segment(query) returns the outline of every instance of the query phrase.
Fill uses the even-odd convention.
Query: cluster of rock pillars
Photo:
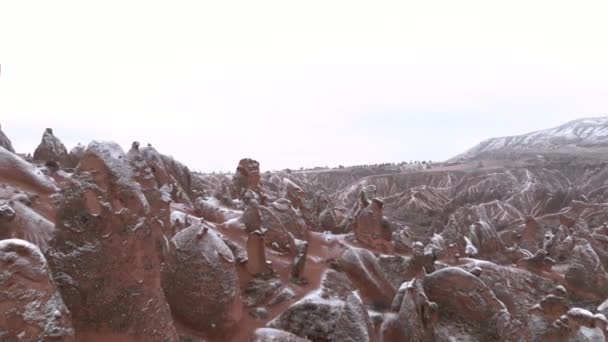
[[[361,186],[351,202],[336,203],[342,175],[329,173],[312,175],[283,172],[261,173],[258,161],[241,159],[233,176],[199,174],[152,148],[135,142],[126,154],[115,142],[94,142],[68,151],[49,128],[32,156],[16,155],[8,137],[0,132],[0,341],[460,341],[604,341],[608,335],[608,273],[608,226],[591,227],[576,217],[607,208],[590,205],[579,208],[577,216],[560,213],[540,219],[529,217],[515,228],[499,232],[477,212],[447,216],[442,228],[422,236],[385,216],[385,202],[376,196],[374,185]]]

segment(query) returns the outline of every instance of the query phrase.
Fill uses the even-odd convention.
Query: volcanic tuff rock
[[[138,184],[134,182],[132,172],[125,162],[126,156],[117,144],[92,142],[89,146],[70,185],[64,191],[56,232],[47,256],[56,282],[68,307],[73,315],[77,338],[86,340],[87,336],[105,336],[110,339],[114,336],[124,336],[132,339],[149,340],[177,341],[177,335],[166,300],[161,287],[161,246],[164,231],[170,223],[168,205],[162,203],[163,199],[151,192],[144,194]]]
[[[233,178],[233,197],[237,197],[242,198],[245,194],[246,190],[251,190],[258,195],[261,195],[261,178],[259,166],[259,162],[252,159],[242,159],[239,163],[235,174]]]
[[[66,148],[60,140],[53,134],[53,130],[51,128],[47,128],[43,134],[41,142],[34,152],[33,157],[34,161],[45,162],[57,162],[63,165],[68,164],[68,153]]]
[[[363,342],[373,340],[373,330],[371,321],[361,299],[352,291],[352,287],[347,280],[331,272],[324,274],[321,289],[317,292],[312,293],[292,305],[268,325],[272,328],[276,328],[291,332],[299,336],[308,338],[314,341],[326,340],[333,341]]]
[[[211,336],[217,336],[229,334],[231,329],[234,329],[241,316],[241,305],[237,274],[235,266],[235,259],[231,251],[217,234],[204,225],[193,225],[176,234],[171,240],[169,256],[163,270],[163,287],[169,304],[174,315],[194,329],[199,330]]]
[[[95,142],[74,148],[65,162],[43,157],[44,163],[32,163],[0,146],[0,240],[0,310],[0,339],[60,335],[65,340],[88,341],[385,341],[561,341],[606,340],[608,283],[608,154],[604,153],[602,119],[576,121],[558,129],[486,145],[487,150],[447,163],[387,164],[310,170],[261,172],[258,161],[243,158],[234,175],[197,173],[153,148],[134,142],[126,155],[117,144]]]
[[[25,241],[16,239],[0,240],[0,313],[0,341],[47,341],[51,340],[68,341],[74,341],[74,332],[70,314],[52,280],[46,260],[41,251],[34,245]]]

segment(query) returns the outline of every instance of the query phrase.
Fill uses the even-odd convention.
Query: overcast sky
[[[233,170],[242,156],[260,160],[262,170],[328,165],[447,159],[490,137],[515,134],[552,127],[575,118],[608,115],[608,2],[604,1],[377,1],[162,1],[4,1],[0,5],[0,124],[19,152],[33,152],[47,126],[69,147],[92,140],[116,140],[127,150],[133,140],[149,143],[199,171]]]

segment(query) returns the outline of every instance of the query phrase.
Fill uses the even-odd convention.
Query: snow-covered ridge
[[[560,126],[554,128],[513,136],[494,138],[486,140],[464,153],[455,157],[451,160],[470,159],[484,153],[505,150],[513,151],[530,149],[549,150],[553,150],[569,148],[579,148],[608,147],[608,116],[602,117],[586,118],[574,120]]]

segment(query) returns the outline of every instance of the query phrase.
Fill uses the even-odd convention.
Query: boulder
[[[175,317],[192,328],[212,337],[227,336],[234,332],[234,328],[241,318],[242,306],[234,255],[224,242],[214,231],[203,225],[195,225],[181,231],[172,238],[169,256],[163,271],[163,286],[168,302]]]

